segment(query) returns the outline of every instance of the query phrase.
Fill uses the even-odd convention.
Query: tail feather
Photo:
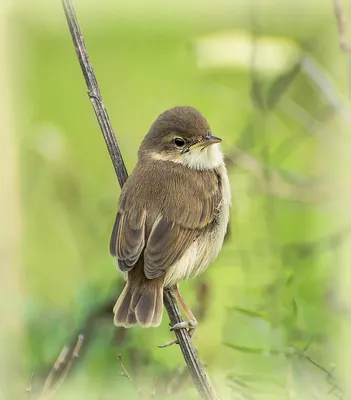
[[[127,324],[123,326],[128,327],[129,327],[134,325],[138,323],[137,322],[136,318],[135,313],[129,313],[127,319]]]
[[[156,302],[154,312],[153,321],[160,321],[158,325],[160,324],[162,320],[163,310],[163,285],[161,285],[157,287],[156,292]]]
[[[127,326],[126,324],[127,322],[130,318],[129,314],[130,314],[129,310],[132,299],[132,292],[129,287],[127,283],[124,288],[113,309],[114,315],[115,313],[114,320],[115,324],[118,325],[123,326]]]
[[[114,322],[116,326],[121,326],[127,328],[138,323],[143,327],[156,327],[160,325],[162,319],[163,307],[163,282],[158,279],[146,280],[141,284],[137,285],[131,280],[127,282],[121,294],[114,307]]]
[[[137,303],[135,309],[136,320],[143,326],[147,327],[152,325],[154,315],[155,311],[156,301],[156,290],[144,290]]]

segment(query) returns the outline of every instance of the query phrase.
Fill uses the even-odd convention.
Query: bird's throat
[[[155,152],[151,153],[151,158],[157,160],[169,161],[181,164],[191,169],[198,170],[212,170],[223,164],[223,154],[218,144],[213,144],[203,148],[196,148],[186,153],[175,156],[162,153],[157,153]]]

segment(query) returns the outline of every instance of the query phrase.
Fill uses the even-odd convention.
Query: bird
[[[163,289],[171,289],[188,319],[173,326],[173,330],[185,328],[192,330],[197,326],[197,320],[180,293],[179,285],[180,281],[193,278],[204,272],[210,263],[216,259],[222,247],[229,220],[231,200],[231,191],[223,154],[220,148],[221,139],[213,135],[209,124],[206,119],[196,108],[189,106],[176,106],[161,113],[153,123],[140,145],[137,164],[122,188],[118,204],[118,209],[110,241],[110,253],[117,261],[118,267],[125,275],[125,285],[114,307],[114,325],[128,328],[137,324],[146,328],[159,326],[162,320],[163,308]]]

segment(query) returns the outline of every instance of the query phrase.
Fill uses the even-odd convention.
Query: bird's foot
[[[159,348],[164,348],[172,346],[174,344],[179,344],[178,340],[176,339],[169,341],[161,345],[156,346]]]
[[[198,324],[196,320],[194,318],[193,320],[185,321],[183,321],[172,326],[170,330],[171,331],[173,331],[183,329],[188,329],[188,333],[189,333],[191,337]]]
[[[185,329],[187,330],[190,337],[191,338],[198,324],[196,320],[194,319],[195,320],[183,321],[172,326],[170,323],[171,327],[170,331],[174,331],[178,330]],[[158,345],[159,348],[163,348],[172,346],[174,344],[179,344],[178,340],[174,338],[174,340],[169,341],[161,345]]]

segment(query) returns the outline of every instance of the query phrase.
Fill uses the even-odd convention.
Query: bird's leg
[[[176,324],[171,328],[171,331],[187,328],[189,333],[190,337],[192,336],[198,324],[198,323],[195,317],[190,309],[187,305],[179,290],[179,288],[178,284],[174,286],[173,292],[179,303],[179,304],[184,312],[188,319],[188,321],[184,321]]]
[[[198,323],[195,317],[186,303],[179,290],[178,284],[171,288],[174,294],[177,299],[180,306],[189,320],[187,321],[183,321],[172,326],[170,330],[173,331],[181,329],[187,329],[190,337],[192,337]],[[163,348],[168,347],[174,344],[178,344],[177,338],[173,340],[158,346],[159,348]]]

